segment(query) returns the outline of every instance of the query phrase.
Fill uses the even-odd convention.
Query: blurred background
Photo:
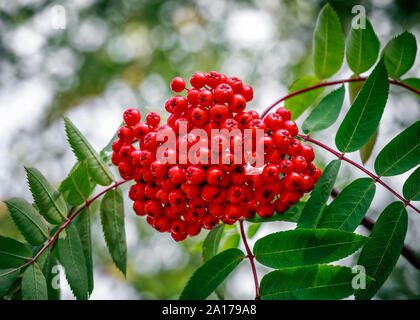
[[[235,1],[213,0],[124,0],[118,1],[96,0],[0,0],[0,201],[16,196],[31,200],[23,166],[38,167],[50,181],[59,182],[67,175],[75,159],[66,141],[61,117],[64,113],[76,124],[97,150],[102,149],[114,134],[122,119],[122,111],[129,107],[139,107],[145,112],[151,110],[162,111],[166,99],[170,97],[169,83],[174,76],[190,77],[194,72],[216,70],[231,76],[237,76],[254,88],[254,99],[248,107],[260,111],[285,94],[291,84],[299,76],[312,74],[311,43],[317,14],[326,1],[300,1],[250,0]],[[176,299],[192,273],[201,263],[201,243],[207,232],[181,243],[174,243],[168,234],[159,234],[150,228],[143,219],[135,216],[126,200],[126,229],[128,245],[128,274],[126,280],[113,265],[105,245],[97,212],[92,215],[95,287],[91,299]],[[407,28],[420,40],[420,1],[402,0],[347,1],[330,1],[340,17],[345,35],[349,32],[352,16],[351,10],[354,5],[362,4],[383,46],[393,37]],[[420,98],[393,86],[381,124],[374,155],[396,134],[420,118]],[[420,273],[401,257],[392,275],[376,296],[380,299],[407,299],[420,298]],[[252,299],[254,289],[249,263],[245,260],[223,286],[226,299]],[[420,217],[409,208],[410,223],[406,241],[420,254]],[[379,185],[369,216],[376,218],[386,205],[396,199]],[[4,206],[0,202],[0,234],[20,238]],[[261,227],[250,243],[268,233],[293,227],[285,222],[268,224]],[[338,186],[342,188],[352,179],[363,175],[343,163]],[[235,227],[228,230],[223,244],[224,248],[241,245]],[[343,111],[337,125],[316,136],[333,147],[334,133],[343,116]],[[399,192],[409,173],[385,180]],[[406,77],[420,77],[420,59],[418,51],[417,61]],[[62,299],[74,299],[62,275]],[[333,158],[315,148],[320,166]],[[344,65],[334,79],[348,78],[352,72]],[[355,264],[354,256],[340,262],[351,266]],[[358,152],[349,156],[359,162]],[[369,169],[373,169],[373,159],[366,164]],[[260,279],[266,271],[262,267],[259,272]],[[356,231],[367,235],[362,226]],[[346,96],[345,111],[350,107]],[[299,118],[298,125],[305,118],[305,114]]]

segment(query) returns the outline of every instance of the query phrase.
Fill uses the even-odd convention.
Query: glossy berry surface
[[[253,88],[236,77],[229,77],[214,70],[207,73],[197,72],[189,79],[192,88],[187,88],[184,78],[175,77],[169,86],[177,94],[167,100],[164,107],[168,115],[152,111],[145,116],[145,122],[141,122],[142,116],[136,108],[130,108],[123,113],[124,125],[117,132],[118,138],[112,144],[112,163],[117,166],[121,178],[134,181],[129,191],[129,197],[133,202],[133,210],[137,216],[145,216],[147,223],[161,233],[169,233],[176,242],[198,235],[204,229],[209,230],[220,223],[233,224],[240,219],[248,219],[255,216],[264,219],[284,212],[297,203],[302,196],[313,189],[322,172],[313,163],[315,156],[312,146],[304,145],[298,136],[299,131],[290,111],[282,106],[262,119],[257,112],[246,108],[253,98]],[[167,119],[166,123],[161,123],[162,118]]]

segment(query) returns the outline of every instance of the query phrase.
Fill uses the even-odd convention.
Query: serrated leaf
[[[230,249],[220,253],[214,257],[197,269],[188,282],[181,295],[179,300],[204,300],[221,284],[243,259],[244,255],[242,251],[238,249]]]
[[[417,47],[415,36],[408,31],[404,31],[403,33],[394,38],[390,41],[388,43],[383,50],[383,55],[385,59],[385,64],[388,71],[389,76],[394,79],[398,78],[407,72],[413,65],[416,57]]]
[[[336,179],[341,164],[340,160],[333,160],[327,165],[312,191],[311,196],[304,207],[298,223],[298,228],[315,228],[318,222],[321,217],[321,213],[325,206],[330,195]]]
[[[223,234],[224,228],[224,224],[220,224],[211,229],[210,231],[205,239],[202,247],[202,251],[203,261],[206,262],[208,261],[217,254],[219,247],[220,242]]]
[[[313,41],[313,60],[315,75],[320,79],[325,79],[330,77],[336,73],[340,68],[342,64],[344,56],[344,37],[339,19],[336,13],[330,4],[326,4],[321,10],[318,16],[314,32]]]
[[[254,254],[257,260],[264,265],[275,269],[333,262],[346,257],[353,253],[365,243],[367,238],[357,234],[340,230],[330,229],[294,229],[270,234],[258,240],[254,246]]]
[[[115,264],[125,276],[126,272],[127,248],[126,241],[124,219],[124,214],[123,197],[119,188],[116,188],[107,192],[101,201],[100,210],[100,214],[103,232],[104,234],[108,249]]]
[[[264,276],[261,282],[260,295],[262,300],[319,300],[342,299],[348,297],[357,291],[352,286],[352,280],[355,276],[350,268],[341,266],[323,265],[313,265],[309,266],[282,269],[271,272]]]
[[[316,99],[323,91],[325,88],[321,87],[316,89],[305,92],[297,95],[290,98],[285,101],[285,107],[291,111],[293,120],[297,119]],[[289,90],[289,93],[304,89],[308,87],[316,85],[320,83],[320,81],[317,77],[311,76],[303,76],[296,80],[291,86]]]
[[[77,299],[84,300],[88,298],[88,275],[85,258],[80,238],[77,230],[73,224],[69,224],[67,228],[60,233],[57,245],[58,249],[59,261],[64,267],[67,280],[73,293]]]
[[[23,274],[22,283],[22,298],[25,300],[48,300],[48,293],[46,280],[37,263],[35,262],[28,266]]]
[[[311,133],[317,131],[323,130],[331,126],[337,119],[341,110],[343,104],[345,92],[344,86],[342,86],[338,89],[333,91],[323,98],[319,104],[314,108],[310,114],[305,120],[302,125],[303,132],[307,133]]]
[[[420,167],[418,167],[408,178],[405,182],[403,188],[403,194],[406,199],[410,201],[420,201]]]
[[[238,248],[240,240],[240,236],[238,233],[234,233],[226,238],[221,249],[221,251],[224,251],[233,248]]]
[[[9,290],[12,286],[15,281],[18,277],[20,271],[15,268],[6,268],[4,269],[0,268],[0,297],[3,297]]]
[[[377,59],[379,53],[380,43],[369,20],[365,16],[366,26],[365,28],[352,28],[349,35],[347,39],[346,52],[346,59],[349,66],[352,71],[357,75],[367,70],[374,65]]]
[[[87,167],[85,162],[78,162],[72,169],[70,173],[66,179],[62,181],[59,190],[68,203],[72,206],[78,206],[87,201],[91,191]]]
[[[384,110],[388,95],[389,87],[388,76],[382,58],[366,81],[346,115],[337,132],[335,142],[338,149],[342,152],[352,152],[358,150],[368,142],[378,126]]]
[[[74,221],[75,226],[78,231],[82,246],[82,249],[84,253],[85,257],[88,275],[88,280],[89,294],[91,294],[93,290],[94,284],[93,272],[92,249],[91,229],[90,222],[90,215],[92,211],[91,207],[87,207],[78,214]]]
[[[40,171],[34,168],[25,168],[29,185],[34,199],[37,207],[41,214],[46,220],[52,224],[58,224],[62,222],[66,219],[67,211],[67,207],[63,197],[62,197],[61,193],[50,184]]]
[[[18,267],[29,261],[32,257],[32,253],[29,247],[20,242],[10,238],[6,237],[0,236],[0,269],[4,269],[9,268]]]
[[[261,223],[255,223],[251,224],[248,228],[247,233],[248,238],[253,238],[258,231],[262,225]]]
[[[43,220],[41,216],[34,207],[24,200],[19,198],[13,198],[6,201],[5,202],[6,205],[14,222],[27,241],[31,244],[36,245],[42,244],[45,240],[49,238],[49,233],[48,228],[46,224]]]
[[[367,164],[366,163],[369,159],[371,155],[376,142],[379,130],[379,125],[375,132],[369,140],[366,145],[363,146],[359,151],[360,157],[363,164]]]
[[[420,122],[419,120],[395,137],[379,152],[374,165],[376,173],[380,176],[391,176],[400,174],[406,172],[420,163]]]
[[[252,218],[247,219],[246,221],[254,223],[261,223],[266,222],[279,221],[298,222],[299,219],[301,215],[302,211],[306,204],[306,202],[300,201],[297,204],[293,205],[290,209],[285,212],[281,213],[276,213],[272,216],[267,218],[261,218],[260,216],[256,215]]]
[[[100,157],[87,140],[68,118],[64,118],[65,124],[66,133],[70,144],[78,160],[81,161],[87,160],[88,171],[93,180],[99,184],[105,186],[111,184],[114,178],[110,170],[103,160]]]
[[[37,258],[37,263],[41,270],[47,282],[48,300],[60,300],[61,291],[59,284],[59,272],[58,265],[56,259],[52,253],[48,250],[44,250],[44,252]]]
[[[342,190],[323,212],[321,217],[317,225],[317,228],[332,228],[352,232],[357,228],[369,208],[375,194],[376,188],[373,180],[369,178],[361,178],[356,180],[355,180]]]
[[[402,202],[394,202],[389,205],[381,214],[374,227],[371,233],[368,241],[362,250],[359,257],[357,264],[364,267],[367,275],[375,279],[375,281],[368,283],[365,290],[359,291],[355,296],[356,300],[371,299],[381,287],[392,271],[400,255],[402,250],[407,229],[408,219],[407,212]]]

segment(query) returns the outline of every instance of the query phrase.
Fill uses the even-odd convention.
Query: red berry
[[[149,112],[146,117],[146,121],[149,126],[153,128],[157,127],[159,124],[161,119],[159,113],[155,112]]]
[[[188,167],[187,167],[185,171],[185,175],[187,183],[192,184],[199,184],[205,180],[206,176],[205,172],[203,168],[197,165],[192,165]]]
[[[240,205],[236,204],[228,204],[225,209],[224,214],[225,217],[229,220],[234,222],[238,220],[238,219],[242,217],[242,208]]]
[[[286,130],[282,129],[279,129],[274,132],[272,136],[274,143],[277,147],[283,150],[284,150],[290,145],[291,139],[290,133]]]
[[[184,170],[180,165],[174,165],[170,167],[168,171],[168,176],[171,182],[175,183],[176,184],[183,183],[185,179],[185,175]]]
[[[234,91],[230,85],[226,83],[221,83],[214,89],[214,93],[213,94],[214,98],[217,102],[222,103],[228,102],[232,99],[234,92]]]
[[[207,73],[206,78],[206,83],[209,87],[214,88],[220,83],[222,82],[222,78],[221,74],[215,71],[211,71]]]
[[[118,138],[124,143],[130,144],[133,141],[134,137],[133,129],[127,126],[124,126],[120,128],[117,133]]]
[[[129,193],[129,198],[134,201],[137,200],[143,200],[145,196],[144,192],[145,186],[142,184],[135,184],[131,186]]]
[[[308,145],[302,145],[301,154],[304,157],[308,163],[312,162],[315,158],[315,155],[312,147]]]
[[[139,140],[142,140],[146,134],[150,132],[151,130],[149,126],[145,123],[137,123],[133,128],[133,133],[135,138]]]
[[[186,83],[184,79],[180,77],[175,77],[172,81],[170,85],[171,89],[175,92],[180,92],[184,90],[186,86]]]
[[[262,176],[264,181],[264,183],[271,183],[275,182],[279,180],[279,170],[276,165],[272,164],[269,164],[265,166],[262,172]]]
[[[203,228],[210,230],[211,229],[218,224],[219,220],[212,215],[210,214],[208,214],[204,216],[202,220],[202,224]]]
[[[289,131],[291,137],[296,137],[294,136],[298,135],[298,130],[297,126],[295,122],[291,120],[288,120],[283,122],[283,128]]]
[[[206,83],[207,79],[206,74],[205,74],[201,72],[197,72],[190,78],[190,82],[193,87],[197,89],[201,89]]]
[[[291,114],[290,110],[287,109],[283,107],[281,107],[276,110],[276,113],[280,115],[284,121],[290,120],[291,118]]]
[[[274,212],[274,206],[269,204],[259,204],[256,209],[257,210],[257,214],[262,218],[267,218],[273,216]]]
[[[234,113],[236,113],[244,111],[246,107],[246,101],[244,97],[240,94],[234,94],[231,100],[228,104],[229,109]]]
[[[192,90],[188,90],[187,97],[188,102],[192,105],[195,106],[199,104],[199,100],[198,96],[200,92],[198,89],[190,89]]]
[[[279,170],[282,174],[286,175],[291,172],[293,171],[294,167],[293,161],[292,161],[288,159],[283,159],[285,160],[282,160],[279,166]]]
[[[247,85],[243,85],[241,93],[244,98],[245,98],[247,102],[251,101],[253,98],[253,91],[252,87]]]
[[[166,217],[165,216],[161,216],[154,219],[154,228],[160,232],[166,232],[170,230],[171,224],[170,220]]]
[[[171,226],[171,233],[179,235],[182,234],[186,233],[187,228],[187,224],[183,220],[179,219],[175,219],[177,220],[172,221]]]
[[[200,92],[198,95],[199,105],[203,107],[208,107],[213,104],[214,100],[213,99],[213,95],[211,91],[206,89],[205,89],[201,91]]]
[[[209,111],[206,109],[202,107],[195,107],[192,109],[191,116],[191,122],[195,125],[199,127],[201,127],[205,125],[208,121],[209,117]]]
[[[217,103],[210,108],[209,112],[209,116],[210,120],[220,122],[228,118],[229,114],[229,110],[227,106],[223,104]]]
[[[302,146],[299,140],[296,139],[292,139],[289,145],[286,150],[287,154],[291,156],[296,156],[300,154],[302,147]]]
[[[284,186],[286,190],[293,191],[297,191],[301,189],[303,183],[303,179],[301,175],[295,172],[290,172],[292,173],[287,174],[283,179]]]
[[[163,213],[163,209],[159,202],[156,200],[147,200],[144,206],[145,213],[149,216],[153,217],[154,218],[161,216]]]
[[[229,77],[226,82],[232,88],[235,93],[242,93],[243,85],[242,81],[239,78],[235,77]]]
[[[307,168],[307,162],[305,158],[303,156],[299,155],[297,156],[295,156],[292,161],[293,161],[294,169],[295,171],[299,173],[304,172]]]
[[[133,126],[140,122],[141,118],[141,114],[139,110],[132,108],[128,109],[123,113],[123,118],[125,123],[129,126]]]

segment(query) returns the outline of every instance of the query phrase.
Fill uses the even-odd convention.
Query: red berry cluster
[[[136,109],[127,109],[123,115],[125,125],[118,130],[118,138],[112,145],[113,152],[112,163],[118,167],[121,178],[137,182],[130,189],[129,196],[134,202],[133,208],[138,216],[147,216],[147,222],[160,232],[170,232],[174,240],[178,241],[199,234],[201,228],[210,229],[220,223],[232,224],[241,218],[250,218],[257,214],[263,218],[272,216],[275,212],[282,213],[298,202],[304,193],[312,190],[322,172],[311,163],[315,157],[312,147],[303,144],[297,139],[298,129],[289,110],[281,107],[263,119],[254,111],[245,111],[246,105],[253,97],[252,87],[244,85],[238,77],[229,77],[214,71],[207,73],[197,72],[190,79],[191,89],[187,89],[185,80],[177,76],[171,83],[171,89],[175,92],[187,91],[185,96],[176,95],[167,100],[165,108],[170,115],[166,124],[160,125],[160,115],[155,112],[148,113],[145,122],[140,122],[142,114]],[[160,132],[172,133],[176,138],[175,142],[164,150],[165,159],[172,155],[176,161],[172,163],[157,157],[158,151],[167,141],[158,139]],[[251,150],[240,150],[243,158],[239,163],[235,161],[234,149],[245,145],[246,135],[242,134],[248,129],[251,133]],[[263,155],[263,166],[257,168],[255,159]],[[256,153],[257,145],[263,146],[262,154]],[[205,132],[205,137],[196,133],[195,128]],[[181,145],[185,146],[186,152],[179,152]],[[187,129],[181,134],[181,124]],[[263,133],[257,140],[257,130]],[[217,129],[220,133],[214,134],[211,129]],[[240,134],[225,135],[234,131]]]

